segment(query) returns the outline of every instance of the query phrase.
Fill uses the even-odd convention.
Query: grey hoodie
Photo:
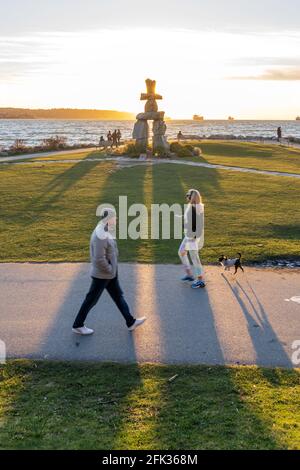
[[[104,225],[100,222],[91,235],[90,244],[91,272],[91,276],[96,278],[103,279],[112,279],[117,276],[118,254],[118,250],[116,241],[110,236],[109,232],[106,232]]]

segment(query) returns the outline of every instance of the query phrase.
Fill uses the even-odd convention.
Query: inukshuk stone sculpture
[[[145,151],[148,145],[149,133],[148,119],[153,121],[153,149],[154,153],[157,149],[169,150],[169,145],[165,136],[166,130],[167,128],[164,119],[164,111],[158,111],[158,106],[156,100],[161,100],[163,96],[156,94],[155,90],[156,86],[156,81],[148,79],[146,81],[147,93],[142,93],[140,100],[146,100],[145,108],[145,112],[137,115],[137,121],[134,126],[133,137],[141,148],[141,150]]]

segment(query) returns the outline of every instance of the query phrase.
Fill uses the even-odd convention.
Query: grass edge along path
[[[269,369],[254,367],[232,367],[133,365],[55,362],[20,360],[9,361],[0,367],[0,449],[201,449],[300,449],[300,370]]]

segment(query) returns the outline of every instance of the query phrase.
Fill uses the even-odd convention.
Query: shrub
[[[136,157],[140,156],[141,153],[145,153],[146,151],[145,147],[141,144],[134,143],[130,143],[125,146],[124,153],[127,154],[132,157]]]
[[[190,157],[194,156],[199,157],[201,156],[202,152],[200,147],[194,147],[193,145],[189,144],[182,144],[177,142],[173,142],[170,146],[170,151],[175,154],[179,157]]]
[[[26,149],[26,145],[24,141],[21,139],[17,139],[13,142],[15,143],[10,147],[10,151],[14,153],[18,153],[22,152]]]
[[[173,142],[170,146],[170,151],[174,153],[179,157],[192,157],[194,148],[192,145],[188,144],[181,144],[177,142]]]
[[[157,157],[162,158],[169,157],[170,155],[170,151],[166,149],[162,146],[161,147],[157,147],[155,150],[154,156],[155,155]]]
[[[63,136],[57,136],[56,134],[56,136],[48,138],[43,140],[43,147],[49,150],[54,150],[63,149],[66,147],[67,143],[67,138]]]

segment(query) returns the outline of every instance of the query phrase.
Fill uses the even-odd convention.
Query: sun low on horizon
[[[91,7],[90,15],[84,14],[80,17],[82,2],[72,3],[66,0],[60,4],[55,1],[49,3],[44,14],[36,0],[20,2],[12,0],[11,5],[3,5],[6,15],[6,27],[0,29],[0,107],[109,109],[137,113],[140,109],[139,94],[145,90],[145,79],[149,77],[157,80],[157,92],[163,95],[166,114],[174,119],[189,119],[195,114],[202,114],[208,119],[226,119],[230,114],[239,119],[294,119],[300,112],[300,34],[292,14],[280,22],[274,12],[274,22],[267,23],[265,28],[248,13],[247,27],[241,28],[241,19],[236,15],[232,15],[232,23],[228,24],[228,13],[223,9],[223,22],[219,19],[220,1],[214,0],[208,8],[207,2],[188,0],[181,8],[185,13],[185,19],[179,13],[179,2],[165,2],[169,6],[160,7],[159,2],[153,1],[153,21],[146,21],[138,2],[133,0],[126,2],[87,1],[84,5]],[[17,3],[20,11],[26,3],[37,8],[31,25],[23,30],[13,23],[12,9]],[[227,7],[236,8],[237,1],[230,0]],[[299,12],[299,7],[292,1],[287,1]],[[114,18],[112,14],[114,6],[118,12]],[[154,21],[160,14],[163,21]],[[198,15],[198,26],[194,18]]]

